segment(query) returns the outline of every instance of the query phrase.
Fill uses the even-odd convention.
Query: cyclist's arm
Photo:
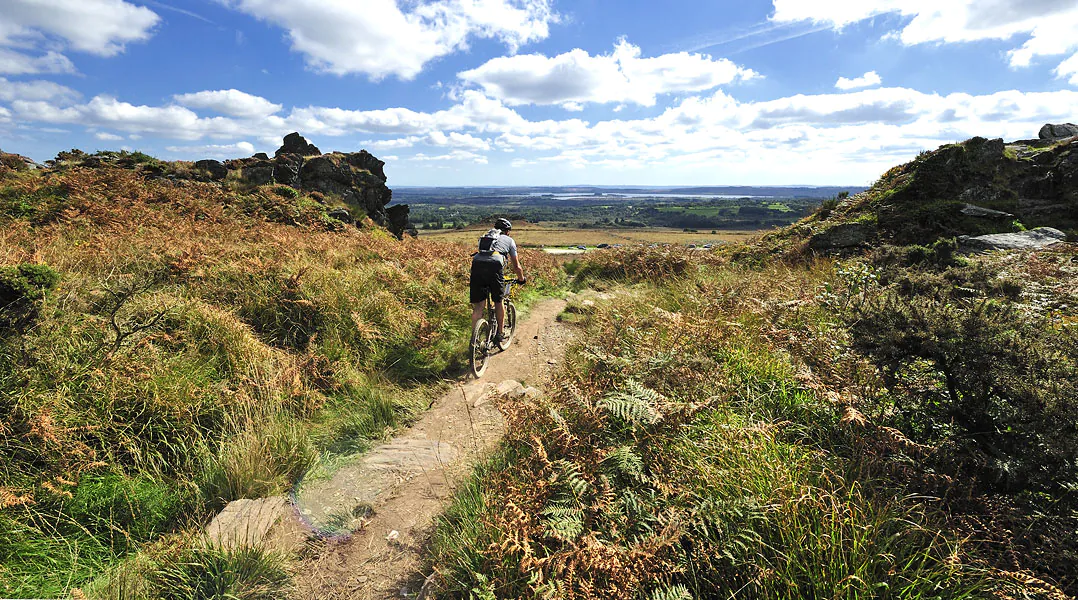
[[[522,266],[518,256],[514,254],[510,256],[511,262],[511,266],[520,281],[525,279]]]

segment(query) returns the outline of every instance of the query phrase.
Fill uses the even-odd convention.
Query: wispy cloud
[[[722,55],[731,55],[801,37],[833,28],[831,25],[807,22],[782,22],[766,21],[738,29],[730,29],[712,32],[684,39],[671,46],[671,50],[695,52],[718,47],[723,47]]]
[[[142,3],[151,7],[175,12],[200,20],[204,22],[216,25],[215,22],[195,12],[173,6],[154,0],[142,0]]]

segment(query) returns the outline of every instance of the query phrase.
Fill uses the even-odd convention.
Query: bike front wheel
[[[507,302],[505,308],[505,318],[502,341],[498,344],[501,351],[506,351],[510,346],[515,333],[517,317],[515,305],[511,302]]]
[[[486,368],[490,350],[489,344],[491,329],[490,323],[484,319],[480,319],[475,325],[472,332],[470,350],[470,365],[473,375],[477,378],[481,377]]]

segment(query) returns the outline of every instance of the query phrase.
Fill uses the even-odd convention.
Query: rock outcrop
[[[1071,123],[1063,124],[1047,124],[1042,127],[1039,132],[1039,138],[1042,140],[1056,140],[1078,136],[1078,125]]]
[[[1022,232],[993,234],[978,236],[962,236],[958,238],[958,242],[963,248],[982,251],[1003,250],[1026,250],[1043,248],[1058,243],[1066,241],[1066,233],[1048,226]]]
[[[1052,227],[1074,235],[1078,234],[1078,139],[1075,125],[1050,125],[1041,128],[1039,140],[1025,140],[1006,144],[1000,139],[973,138],[962,143],[945,145],[935,151],[923,153],[911,162],[894,168],[883,175],[872,188],[835,205],[829,212],[820,212],[786,231],[786,237],[807,239],[807,248],[826,252],[883,242],[897,244],[929,244],[942,237],[976,236],[1017,233],[1026,228]]]
[[[386,186],[385,163],[364,150],[352,153],[335,152],[323,154],[297,132],[286,135],[283,143],[272,158],[265,153],[257,153],[250,157],[223,161],[208,159],[196,161],[189,167],[182,163],[167,163],[141,153],[103,151],[91,154],[76,150],[62,151],[47,164],[53,169],[112,167],[137,170],[144,178],[161,180],[241,183],[251,186],[274,185],[288,186],[324,205],[325,215],[342,222],[360,225],[369,217],[375,224],[385,227],[400,239],[405,234],[418,235],[409,221],[409,207],[403,204],[391,206],[392,190]],[[20,170],[41,167],[25,157],[0,152],[0,167]],[[280,190],[280,195],[296,197],[292,191]]]
[[[275,156],[288,155],[311,156],[316,156],[322,154],[317,147],[310,143],[297,132],[286,135],[283,141],[283,145],[276,151]]]
[[[0,168],[5,168],[17,171],[34,170],[43,167],[31,159],[21,155],[4,152],[0,149]]]
[[[297,133],[291,133],[284,138],[283,144],[271,159],[262,152],[249,158],[225,161],[222,166],[229,172],[235,172],[237,178],[250,185],[280,184],[289,186],[304,192],[318,192],[326,197],[339,199],[348,208],[343,210],[334,209],[332,216],[343,222],[356,223],[362,222],[364,214],[377,224],[386,227],[399,238],[406,233],[414,234],[416,229],[408,222],[408,205],[397,205],[387,208],[392,198],[392,191],[387,186],[383,162],[364,150],[353,153],[336,152],[325,154]]]
[[[220,161],[209,159],[196,161],[194,165],[196,169],[204,171],[211,180],[223,180],[228,174],[228,170]]]

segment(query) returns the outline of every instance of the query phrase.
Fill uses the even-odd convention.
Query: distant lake
[[[559,198],[557,199],[600,199],[639,198],[667,198],[690,199],[733,199],[750,198],[767,199],[774,198],[774,196],[705,194],[648,193],[629,193],[618,192],[614,193],[591,194],[573,193],[545,193],[539,194],[535,193],[515,194],[509,197]]]

